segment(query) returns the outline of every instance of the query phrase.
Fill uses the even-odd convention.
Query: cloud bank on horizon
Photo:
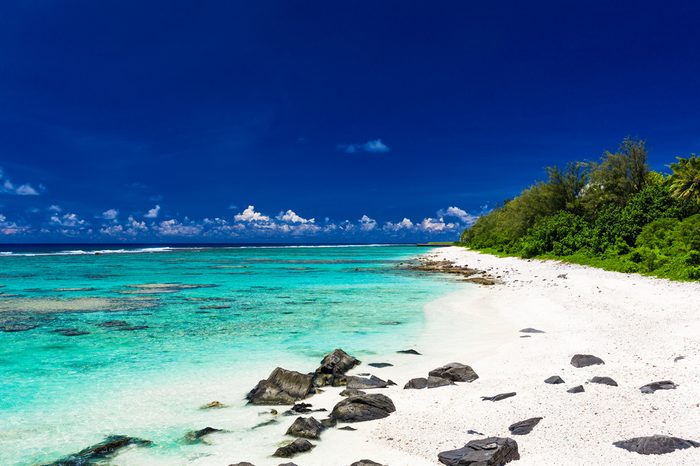
[[[61,206],[53,204],[43,210],[45,218],[34,224],[11,219],[0,213],[0,238],[10,242],[29,240],[121,241],[132,242],[156,240],[169,241],[222,241],[241,242],[250,241],[291,242],[356,241],[360,242],[381,240],[386,241],[445,239],[456,239],[464,228],[473,224],[478,217],[454,206],[438,210],[435,216],[426,217],[416,223],[406,217],[399,221],[379,221],[365,214],[355,220],[334,221],[327,217],[320,221],[313,218],[306,218],[291,209],[281,211],[275,216],[258,211],[252,203],[234,215],[226,217],[208,217],[198,220],[187,217],[178,218],[166,216],[159,220],[161,206],[157,205],[143,212],[121,216],[119,210],[110,208],[90,218],[73,212],[65,212]],[[32,213],[41,215],[42,209],[33,209]]]

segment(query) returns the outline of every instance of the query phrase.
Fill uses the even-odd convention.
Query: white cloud
[[[404,219],[399,222],[394,223],[390,222],[386,222],[383,228],[383,230],[396,232],[402,230],[411,230],[415,226],[411,220],[407,218],[402,218]]]
[[[366,231],[366,232],[374,230],[377,225],[377,221],[371,218],[366,215],[363,215],[359,221],[359,224],[362,231]]]
[[[0,167],[0,193],[24,196],[35,196],[40,194],[39,191],[29,184],[25,183],[18,186],[15,185],[9,178],[5,177],[4,171]],[[40,189],[44,187],[40,185]]]
[[[234,216],[234,220],[240,222],[269,222],[271,218],[255,211],[254,205],[249,205],[244,211]]]
[[[202,231],[202,226],[194,223],[186,224],[174,219],[162,221],[156,228],[155,226],[156,231],[162,235],[171,236],[198,236]]]
[[[382,153],[389,152],[390,148],[379,139],[371,140],[364,143],[340,144],[336,147],[346,153],[355,153],[361,151],[372,153]]]
[[[74,213],[67,213],[62,216],[60,216],[57,214],[52,215],[50,219],[51,223],[58,226],[69,228],[81,228],[87,225],[87,222]]]
[[[49,211],[57,212],[61,212],[62,210],[62,209],[59,205],[55,205],[54,203],[54,205],[50,205],[48,208]]]
[[[276,218],[284,222],[293,223],[305,224],[310,223],[315,223],[315,218],[307,219],[303,218],[298,215],[290,209],[285,212],[281,212]]]
[[[27,226],[19,225],[15,222],[8,221],[6,217],[2,214],[0,214],[0,235],[4,235],[9,236],[30,232],[32,230]]]
[[[419,229],[426,232],[441,232],[458,229],[459,225],[455,223],[446,223],[443,218],[436,219],[430,218],[425,218],[418,226]]]
[[[156,205],[155,207],[149,210],[148,211],[144,216],[145,218],[154,219],[158,217],[161,208],[160,205]]]
[[[35,196],[39,195],[39,192],[30,185],[28,184],[22,184],[15,191],[17,195],[28,196]]]
[[[115,220],[117,217],[119,212],[115,209],[108,209],[101,214],[102,218],[108,220]]]
[[[454,206],[451,206],[446,209],[442,209],[437,212],[438,217],[445,217],[458,218],[462,222],[468,225],[472,225],[476,221],[477,217],[470,214],[465,211],[464,210]]]

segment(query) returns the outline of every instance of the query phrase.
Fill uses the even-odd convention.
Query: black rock
[[[473,440],[467,443],[463,448],[442,452],[438,454],[438,458],[441,463],[450,466],[501,466],[512,461],[520,459],[517,442],[511,438],[490,437],[483,439]]]
[[[677,385],[673,382],[669,380],[664,381],[660,381],[651,383],[640,387],[640,392],[647,394],[653,393],[658,390],[663,390],[676,389]]]
[[[482,436],[485,434],[469,429],[471,430],[467,430],[467,434],[474,435],[478,435]]]
[[[544,380],[545,383],[550,384],[560,384],[565,383],[563,379],[561,377],[557,376],[552,376]]]
[[[673,361],[676,362],[680,360],[686,359],[684,358],[686,357],[682,355],[680,356],[675,357]]]
[[[337,421],[335,419],[329,418],[327,418],[320,421],[320,422],[324,428],[328,429],[329,428],[335,427],[337,425]]]
[[[589,366],[594,365],[605,364],[603,360],[597,357],[592,355],[581,354],[577,354],[572,357],[570,364],[575,367],[580,368]]]
[[[315,386],[322,387],[327,385],[338,386],[345,384],[345,375],[348,371],[361,363],[359,360],[349,355],[341,349],[336,349],[324,357],[321,361],[321,365],[316,370],[313,376],[313,382]]]
[[[384,466],[381,464],[368,459],[362,459],[351,464],[350,466]]]
[[[609,377],[600,377],[596,376],[589,380],[592,383],[609,385],[610,386],[618,386],[617,382],[611,378]]]
[[[397,353],[404,354],[420,355],[422,354],[413,349],[410,349],[406,350],[401,350],[397,351]]]
[[[503,393],[490,397],[481,396],[482,400],[483,401],[493,401],[493,402],[502,400],[516,395],[516,392],[509,392],[507,393]]]
[[[90,333],[90,332],[80,330],[76,328],[58,328],[60,329],[55,329],[53,332],[61,335],[70,337],[77,336],[86,335]]]
[[[280,466],[298,466],[298,465],[294,463],[288,462],[289,463],[284,463],[277,465]]]
[[[700,442],[662,435],[654,435],[652,436],[634,438],[627,440],[614,442],[613,445],[626,450],[644,455],[657,455],[669,453],[680,449],[695,448],[700,447]]]
[[[340,422],[360,422],[384,418],[388,416],[395,411],[395,407],[391,399],[384,395],[380,394],[370,394],[350,397],[349,397],[336,404],[331,413],[330,417]]]
[[[460,363],[454,362],[428,372],[430,376],[440,377],[455,382],[471,382],[477,379],[479,377],[471,367]]]
[[[355,376],[347,376],[347,389],[365,389],[382,388],[386,388],[388,385],[387,381],[385,381],[373,375],[368,378],[359,377]]]
[[[422,389],[427,388],[427,379],[425,378],[414,378],[410,380],[404,385],[404,389]]]
[[[312,439],[319,439],[321,432],[326,429],[321,423],[313,417],[303,418],[305,417],[298,417],[285,433],[288,435]]]
[[[314,446],[308,440],[299,438],[289,444],[283,447],[278,448],[272,456],[286,458],[292,457],[299,453],[310,451]]]
[[[338,429],[339,430],[352,431],[356,431],[357,429],[350,426],[345,426]]]
[[[364,391],[356,389],[346,389],[340,392],[340,396],[346,397],[353,396],[364,395],[365,393]]]
[[[520,330],[521,333],[545,333],[547,332],[533,328],[525,328]]]
[[[377,363],[368,363],[368,365],[372,367],[379,368],[391,367],[394,365],[392,364],[383,362],[379,362]]]
[[[579,385],[567,390],[568,393],[581,393],[585,391],[583,386],[581,385]]]
[[[541,417],[534,417],[526,420],[515,423],[509,426],[509,431],[514,435],[525,435],[530,433],[533,429],[543,418]]]
[[[297,403],[293,405],[291,409],[288,410],[283,413],[285,416],[289,416],[308,413],[317,412],[323,412],[327,411],[325,408],[313,409],[311,404],[301,402],[303,403]]]
[[[427,388],[430,389],[445,386],[452,385],[456,384],[452,381],[442,377],[434,376],[429,376],[427,379]]]
[[[184,441],[188,443],[196,443],[200,441],[205,436],[215,432],[219,432],[223,430],[210,427],[206,427],[199,430],[187,432],[184,437]]]
[[[256,466],[251,463],[247,462],[240,462],[238,463],[228,465],[230,466]]]
[[[255,388],[249,392],[246,398],[253,404],[284,405],[290,405],[297,401],[305,398],[314,391],[313,382],[314,377],[310,374],[303,374],[277,367],[266,380],[261,380]]]
[[[152,445],[152,441],[120,435],[114,435],[108,437],[103,441],[84,449],[77,453],[63,458],[46,466],[87,466],[103,460],[109,459],[122,448],[133,445],[138,446],[148,446]]]

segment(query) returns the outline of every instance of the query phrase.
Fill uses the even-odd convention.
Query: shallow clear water
[[[312,370],[324,354],[338,346],[359,356],[392,352],[415,340],[422,328],[424,303],[457,287],[455,283],[399,270],[396,265],[426,250],[405,246],[368,247],[209,248],[131,253],[21,255],[5,253],[0,259],[0,329],[36,328],[16,332],[0,331],[0,465],[40,464],[79,450],[113,433],[148,438],[156,443],[147,453],[167,464],[184,464],[208,453],[205,447],[180,442],[185,431],[202,427],[215,416],[233,433],[248,431],[255,420],[243,409],[205,417],[198,406],[214,399],[242,408],[244,394],[277,365],[299,370]],[[124,321],[105,326],[106,321]]]

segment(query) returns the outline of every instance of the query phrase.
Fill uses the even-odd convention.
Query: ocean
[[[50,246],[0,247],[0,465],[44,465],[117,433],[152,440],[153,447],[132,450],[115,464],[186,465],[230,451],[202,443],[183,442],[184,433],[211,425],[225,430],[217,442],[271,449],[281,439],[265,434],[259,407],[246,406],[244,395],[277,366],[311,372],[325,354],[339,347],[362,359],[406,348],[420,336],[424,304],[463,285],[441,277],[420,275],[398,266],[427,251],[413,246],[227,246],[182,247]],[[217,410],[200,410],[201,405],[217,400],[230,407]],[[221,465],[231,459],[221,456]]]

